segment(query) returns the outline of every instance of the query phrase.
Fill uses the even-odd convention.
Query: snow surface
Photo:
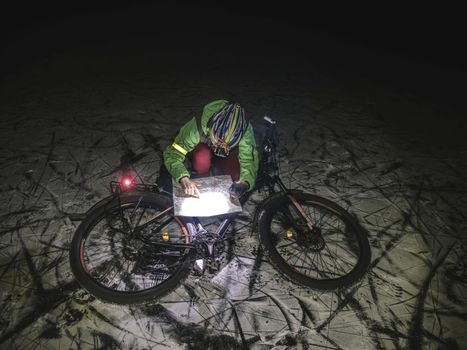
[[[251,349],[399,349],[403,348],[450,349],[467,347],[466,271],[467,161],[465,145],[457,142],[456,126],[448,119],[457,113],[437,100],[421,99],[402,84],[384,85],[358,73],[303,55],[268,44],[234,44],[242,48],[228,53],[214,46],[208,48],[202,38],[189,35],[172,40],[129,42],[56,52],[32,61],[3,79],[1,87],[0,210],[0,349],[235,349],[245,345]],[[357,286],[342,292],[321,292],[301,287],[283,279],[258,251],[258,236],[250,227],[255,206],[265,193],[256,194],[244,207],[245,214],[234,227],[236,240],[228,249],[227,258],[218,274],[199,277],[192,275],[172,293],[155,302],[129,307],[106,304],[92,297],[76,284],[68,263],[68,248],[74,232],[87,209],[109,194],[109,182],[117,177],[122,157],[133,158],[135,170],[147,184],[155,182],[161,162],[161,151],[171,140],[177,128],[200,111],[204,104],[218,98],[235,99],[243,103],[249,115],[259,119],[265,114],[277,120],[281,133],[281,174],[288,186],[303,189],[338,202],[356,216],[369,234],[372,252],[371,270]]]

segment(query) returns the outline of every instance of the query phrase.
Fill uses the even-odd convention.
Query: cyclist
[[[181,184],[187,195],[200,195],[197,186],[190,178],[194,177],[203,177],[211,175],[231,175],[233,182],[229,190],[231,195],[238,198],[254,188],[259,162],[252,124],[246,119],[244,109],[239,103],[222,100],[215,100],[205,105],[201,115],[194,117],[181,127],[173,142],[166,147],[163,153],[164,166],[161,171],[161,182],[163,182],[164,171]],[[189,171],[185,165],[186,158],[191,166]],[[169,187],[166,180],[166,190]]]

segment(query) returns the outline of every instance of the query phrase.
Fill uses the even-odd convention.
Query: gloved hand
[[[244,181],[239,181],[232,183],[232,184],[229,189],[229,192],[232,197],[237,198],[241,197],[243,195],[247,192],[248,188],[248,183]]]

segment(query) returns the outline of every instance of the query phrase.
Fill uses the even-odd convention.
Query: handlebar
[[[270,118],[271,117],[265,116],[262,118],[268,122],[273,125],[276,124],[276,121],[275,121]]]

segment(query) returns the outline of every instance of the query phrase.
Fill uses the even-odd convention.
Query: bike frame
[[[77,229],[70,244],[70,265],[78,282],[93,295],[104,300],[121,304],[131,304],[164,295],[178,286],[180,282],[192,272],[199,276],[208,271],[212,275],[221,269],[226,259],[231,257],[228,241],[235,238],[230,225],[241,216],[237,213],[213,216],[209,218],[175,216],[171,193],[156,185],[136,184],[131,170],[125,168],[121,181],[111,183],[112,195],[105,198],[93,206]],[[305,286],[322,290],[333,290],[351,285],[363,276],[371,261],[371,252],[369,242],[364,230],[353,216],[338,204],[317,195],[287,188],[280,177],[276,153],[277,142],[275,123],[265,118],[267,123],[255,126],[256,136],[262,135],[257,144],[261,156],[255,190],[265,189],[264,199],[256,208],[252,222],[254,231],[259,235],[259,250],[264,249],[272,265],[287,278]],[[245,204],[254,191],[250,191],[240,198],[240,204]],[[100,244],[107,244],[108,248],[96,249]],[[317,220],[315,224],[309,216]],[[263,133],[265,124],[267,132]]]

